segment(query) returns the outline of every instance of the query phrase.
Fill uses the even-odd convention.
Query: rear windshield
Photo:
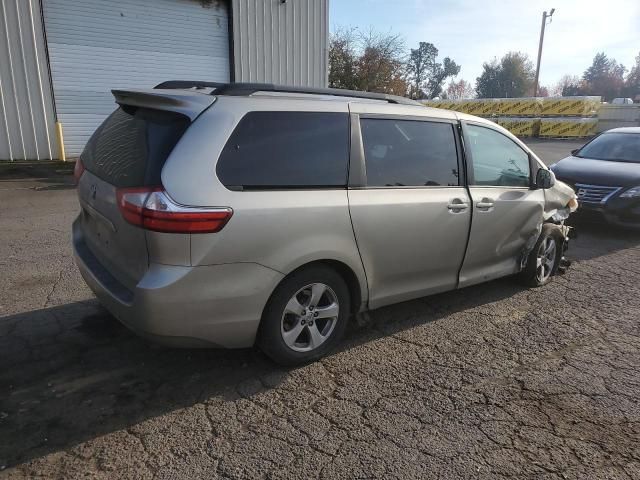
[[[602,160],[631,162],[640,163],[640,134],[624,133],[606,133],[597,137],[581,149],[576,156],[581,157]]]
[[[349,155],[349,122],[347,113],[269,111],[251,112],[244,116],[230,137],[220,156],[217,167],[217,174],[222,183],[229,188],[256,189],[301,188],[333,188],[346,187]]]
[[[179,114],[150,109],[130,107],[121,107],[111,114],[96,131],[87,144],[81,156],[82,161],[86,169],[103,180],[119,188],[128,187],[161,185],[160,176],[164,163],[189,124],[189,119]]]

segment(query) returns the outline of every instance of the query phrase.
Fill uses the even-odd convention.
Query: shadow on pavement
[[[576,230],[578,237],[571,241],[567,257],[579,261],[592,259],[627,248],[631,248],[640,245],[640,230],[634,230],[617,227],[607,224],[600,218],[596,216],[586,214],[582,214],[571,218],[571,224]]]
[[[0,465],[14,465],[71,447],[96,437],[132,426],[142,421],[216,397],[227,398],[231,395],[251,395],[240,387],[245,380],[259,379],[265,387],[272,387],[287,376],[290,371],[277,366],[257,350],[178,350],[157,346],[135,336],[113,318],[95,301],[85,301],[0,318],[0,455]],[[371,321],[363,326],[351,323],[341,349],[348,350],[370,341],[440,319],[459,311],[502,300],[524,290],[512,277],[484,284],[383,308],[371,313]],[[575,241],[576,259],[584,260],[640,244],[640,234],[631,234],[620,239],[600,227],[593,230],[587,230]]]
[[[269,376],[269,387],[288,374],[288,370],[276,365],[256,349],[234,350],[185,350],[160,347],[137,337],[118,322],[95,301],[86,301],[0,318],[0,463],[11,466],[68,448],[104,434],[132,426],[144,420],[199,403],[213,397],[244,394],[238,387],[246,380]],[[407,302],[373,312],[371,325],[360,326],[352,320],[340,350],[346,350],[381,336],[433,321],[459,310],[505,298],[523,289],[511,280],[501,280],[463,290]]]
[[[0,448],[0,464],[12,465],[67,448],[86,440],[133,425],[145,419],[200,402],[247,378],[275,369],[265,357],[255,351],[189,350],[168,349],[146,342],[127,330],[94,300],[39,310],[0,319]]]

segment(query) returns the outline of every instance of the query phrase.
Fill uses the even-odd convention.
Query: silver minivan
[[[81,211],[73,226],[73,247],[80,272],[101,303],[124,324],[143,336],[174,346],[248,347],[256,344],[276,362],[292,365],[316,359],[327,353],[340,339],[351,316],[386,305],[516,274],[530,286],[544,286],[561,267],[569,230],[563,222],[577,206],[573,190],[556,179],[532,151],[509,132],[486,119],[427,107],[402,97],[329,89],[309,89],[258,84],[221,84],[175,81],[148,90],[112,91],[119,106],[93,134],[75,167]]]

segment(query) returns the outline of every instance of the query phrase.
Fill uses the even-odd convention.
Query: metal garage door
[[[64,128],[66,153],[70,158],[79,155],[92,132],[116,106],[110,90],[116,88],[148,88],[167,79],[195,79],[213,81],[228,81],[230,68],[227,9],[225,1],[177,0],[42,0],[57,115]]]

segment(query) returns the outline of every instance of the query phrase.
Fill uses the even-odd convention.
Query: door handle
[[[464,210],[468,208],[468,204],[462,200],[460,199],[454,199],[450,201],[450,202],[447,206],[448,209],[454,213]]]
[[[488,198],[484,198],[476,204],[476,207],[480,210],[487,211],[491,210],[494,207],[494,203],[492,199]]]

